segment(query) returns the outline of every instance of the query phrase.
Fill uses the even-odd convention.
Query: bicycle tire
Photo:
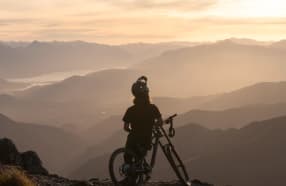
[[[178,178],[180,182],[187,186],[191,185],[191,182],[188,174],[184,164],[183,163],[179,156],[175,150],[172,146],[168,145],[165,150],[166,150],[166,155],[169,162],[171,166]]]
[[[123,180],[118,180],[115,175],[114,164],[114,163],[116,159],[120,154],[125,155],[123,154],[127,153],[131,155],[135,158],[137,158],[135,153],[124,148],[120,148],[116,150],[111,154],[109,161],[109,172],[111,180],[116,186],[121,186],[120,181],[122,181]],[[138,175],[138,177],[136,178],[137,182],[136,180],[136,185],[141,185],[144,181],[143,175]]]

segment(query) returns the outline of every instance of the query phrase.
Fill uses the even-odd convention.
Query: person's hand
[[[124,128],[125,131],[129,133],[131,132],[131,129],[129,128]]]
[[[131,132],[131,129],[129,123],[124,123],[124,130],[127,132]]]

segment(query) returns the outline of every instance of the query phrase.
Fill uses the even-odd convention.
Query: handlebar
[[[175,135],[175,130],[173,126],[173,119],[178,115],[176,114],[173,115],[168,117],[164,122],[164,123],[169,124],[170,124],[169,131],[168,130],[169,134],[168,133],[169,137],[174,137]]]
[[[170,116],[166,119],[165,119],[164,123],[169,124],[170,124],[177,115],[178,114],[173,114],[175,115]]]

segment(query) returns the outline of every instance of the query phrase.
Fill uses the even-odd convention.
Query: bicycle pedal
[[[152,171],[152,168],[146,168],[146,172],[149,173],[153,172]]]

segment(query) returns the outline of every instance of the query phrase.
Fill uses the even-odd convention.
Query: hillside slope
[[[188,123],[198,123],[207,128],[212,129],[222,129],[235,128],[239,128],[243,127],[251,122],[264,120],[272,118],[286,115],[286,103],[280,102],[282,103],[270,104],[262,104],[250,105],[232,108],[221,110],[211,110],[195,109],[180,115],[175,120],[177,126],[182,126]],[[210,107],[205,107],[208,108]]]
[[[203,108],[211,110],[212,109],[224,109],[249,105],[262,104],[270,104],[285,103],[286,101],[286,84],[285,80],[280,82],[265,82],[259,83],[239,89],[222,94],[207,102],[201,105],[200,108]]]
[[[16,122],[1,114],[0,115],[0,136],[12,139],[17,145],[20,151],[24,151],[32,149],[38,152],[40,156],[44,161],[44,165],[52,172],[60,172],[69,161],[73,159],[77,156],[79,152],[83,151],[85,145],[79,137],[64,131],[62,129],[46,126],[35,124]],[[77,148],[75,149],[75,145]],[[65,155],[68,154],[68,156]]]

